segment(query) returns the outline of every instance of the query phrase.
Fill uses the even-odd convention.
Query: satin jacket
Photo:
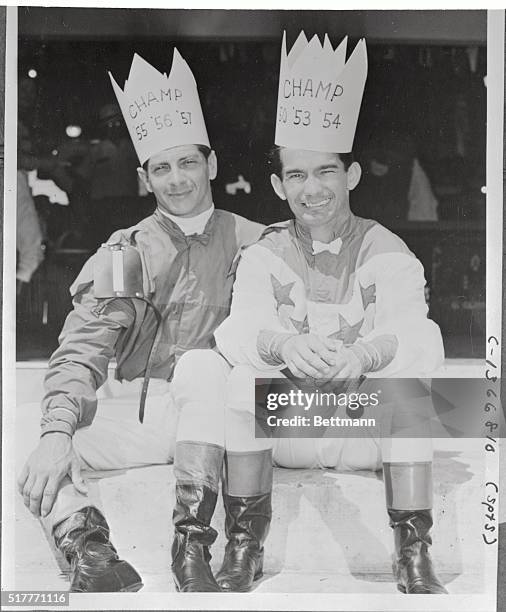
[[[144,292],[163,316],[161,335],[153,360],[152,377],[170,380],[178,358],[190,349],[215,347],[213,332],[229,313],[236,260],[242,248],[256,241],[263,231],[263,226],[226,211],[215,210],[201,235],[185,236],[177,225],[157,211],[134,227],[116,232],[110,238],[109,243],[131,242],[133,236],[142,259]],[[96,390],[107,380],[109,361],[116,359],[116,378],[130,380],[143,376],[156,328],[155,312],[146,302],[133,298],[98,299],[94,294],[94,280],[101,271],[96,269],[99,264],[98,252],[87,261],[71,288],[74,308],[68,315],[59,339],[60,345],[51,358],[45,381],[45,396],[42,403],[42,434],[52,431],[62,431],[72,435],[77,428],[91,424],[97,409]]]
[[[440,328],[427,317],[428,311],[424,295],[425,282],[423,266],[401,239],[375,221],[360,218],[351,214],[344,226],[337,229],[335,239],[328,245],[312,241],[309,232],[293,220],[267,227],[259,242],[243,250],[237,271],[230,315],[215,332],[218,349],[232,365],[248,364],[259,370],[266,371],[284,368],[279,351],[279,340],[289,335],[311,332],[340,341],[343,346],[353,347],[367,358],[369,369],[375,377],[422,376],[431,372],[443,362],[444,354]]]

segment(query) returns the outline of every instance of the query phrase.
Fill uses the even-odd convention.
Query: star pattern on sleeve
[[[360,335],[359,331],[362,326],[364,319],[363,318],[354,325],[350,325],[343,316],[339,313],[339,321],[340,329],[329,336],[329,339],[340,340],[346,345],[350,345],[354,343]]]
[[[281,305],[294,306],[296,305],[290,297],[290,293],[292,288],[295,284],[295,282],[288,283],[283,286],[278,279],[271,273],[271,281],[273,289],[275,299],[277,303],[278,312]]]
[[[361,294],[363,309],[366,310],[369,304],[374,304],[376,301],[376,286],[374,283],[366,287],[361,286],[363,285],[359,285]]]
[[[291,317],[290,316],[290,320],[294,327],[300,335],[308,332],[309,330],[308,318],[307,315],[306,315],[303,321],[300,321]]]

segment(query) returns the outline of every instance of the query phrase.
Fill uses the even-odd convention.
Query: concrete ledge
[[[266,592],[282,591],[290,586],[289,593],[299,589],[289,579],[314,591],[395,592],[391,569],[393,542],[385,508],[383,484],[379,474],[368,472],[339,473],[332,470],[324,471],[275,469],[273,520],[266,546],[265,578],[258,588]],[[154,466],[101,475],[99,486],[105,512],[111,528],[113,540],[120,554],[134,564],[145,580],[145,588],[154,591],[173,591],[170,573],[170,546],[172,535],[171,515],[174,502],[172,466]],[[432,553],[441,576],[452,593],[479,592],[482,584],[481,529],[478,518],[466,500],[478,494],[480,465],[478,445],[467,442],[459,451],[452,440],[455,449],[440,449],[435,456],[435,523]],[[17,589],[67,589],[62,573],[66,565],[51,551],[38,523],[23,506],[21,497],[17,496],[16,543]],[[213,523],[220,535],[212,549],[214,569],[218,568],[222,558],[224,543],[223,531],[224,513],[219,500]]]
[[[395,593],[395,586],[391,571],[393,540],[384,503],[384,490],[381,474],[369,472],[348,472],[275,469],[273,521],[266,545],[265,577],[256,588],[262,592],[316,592]],[[435,521],[432,552],[436,566],[450,593],[480,593],[483,589],[484,562],[480,505],[484,480],[484,457],[482,440],[435,440],[434,481]],[[142,576],[145,584],[144,592],[173,592],[170,570],[171,519],[174,502],[174,480],[171,466],[154,466],[101,474],[99,488],[114,542],[121,556],[132,562]],[[16,513],[15,547],[16,590],[56,590],[69,588],[64,575],[65,564],[50,548],[39,523],[26,509],[20,496],[12,490]],[[28,446],[38,438],[38,401],[42,393],[42,382],[47,364],[29,363],[18,366],[18,408],[16,414],[16,439]],[[443,375],[450,377],[478,376],[483,367],[482,361],[458,363],[446,362]],[[220,535],[212,549],[214,569],[220,566],[224,546],[223,528],[224,514],[220,500],[213,523]],[[102,393],[113,394],[115,382],[110,380]]]

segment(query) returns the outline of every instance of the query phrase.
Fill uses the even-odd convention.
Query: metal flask
[[[96,299],[106,298],[121,297],[132,298],[144,298],[142,261],[139,251],[131,245],[123,243],[103,244],[96,254],[94,264],[94,291]]]

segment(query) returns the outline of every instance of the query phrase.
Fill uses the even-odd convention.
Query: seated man
[[[214,208],[210,183],[217,173],[217,157],[210,147],[195,82],[187,63],[175,49],[171,73],[168,78],[135,54],[124,92],[111,80],[140,161],[139,175],[156,199],[156,212],[133,227],[116,232],[86,264],[71,288],[75,307],[66,320],[58,348],[50,360],[46,379],[40,442],[27,461],[18,479],[19,490],[32,514],[43,517],[45,525],[71,566],[71,592],[136,591],[142,587],[142,578],[128,562],[119,559],[109,537],[109,529],[95,491],[85,486],[80,470],[107,470],[171,462],[174,456],[176,421],[167,381],[177,377],[177,362],[185,350],[214,347],[213,331],[228,315],[233,277],[230,272],[239,249],[257,239],[264,227],[238,216]],[[134,393],[126,391],[119,397],[102,401],[97,418],[97,390],[107,379],[109,362],[114,356],[117,363],[116,378],[134,382]],[[149,401],[145,425],[137,421],[140,387],[142,423],[145,403]],[[178,492],[187,498],[193,494],[190,488]],[[149,376],[155,379],[147,396]],[[202,454],[203,469],[211,469]],[[210,406],[213,402],[212,391],[207,391]]]
[[[309,42],[302,33],[288,56],[283,44],[272,182],[276,194],[289,205],[295,219],[266,228],[260,241],[244,250],[238,266],[230,315],[214,333],[220,352],[232,366],[224,397],[223,433],[219,432],[218,411],[213,412],[213,426],[207,429],[204,412],[189,402],[181,416],[179,427],[188,429],[199,413],[200,438],[225,449],[224,495],[227,543],[224,562],[215,579],[224,591],[247,591],[262,573],[263,547],[271,517],[272,464],[295,468],[383,469],[390,524],[395,533],[398,589],[406,593],[446,593],[435,574],[428,550],[432,520],[432,446],[430,437],[423,437],[424,413],[410,397],[397,399],[388,437],[338,438],[255,438],[255,378],[289,377],[362,381],[362,377],[405,378],[428,375],[443,361],[443,347],[439,328],[427,318],[422,265],[399,238],[374,221],[358,218],[350,212],[349,195],[360,180],[361,168],[353,159],[352,146],[367,70],[365,41],[360,41],[345,65],[346,41],[333,51],[327,36],[323,48],[316,36]],[[210,380],[200,362],[205,355],[193,352],[183,357],[188,386],[196,376],[204,387]],[[419,437],[411,440],[397,435],[404,428],[418,428]]]

